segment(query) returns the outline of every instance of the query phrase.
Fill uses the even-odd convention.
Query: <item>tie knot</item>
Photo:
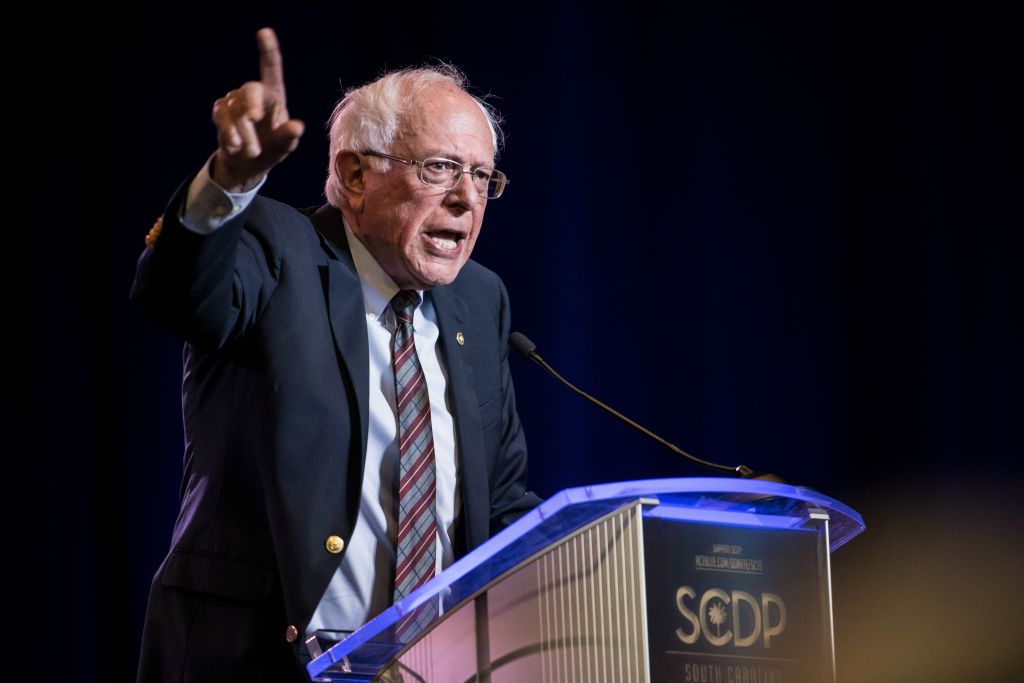
[[[396,316],[397,321],[401,324],[412,324],[414,313],[416,306],[419,302],[419,297],[416,291],[410,290],[400,290],[391,300],[390,305]]]

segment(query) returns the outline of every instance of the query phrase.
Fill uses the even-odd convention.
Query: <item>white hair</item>
[[[330,149],[325,193],[329,203],[337,208],[342,205],[343,188],[335,167],[336,155],[343,150],[362,152],[370,150],[390,154],[391,147],[404,125],[415,125],[402,119],[409,113],[426,90],[439,85],[454,88],[470,96],[483,112],[491,131],[493,148],[496,156],[503,141],[500,114],[490,104],[468,92],[468,80],[455,66],[443,63],[435,66],[412,67],[390,72],[367,84],[347,91],[345,95],[336,105],[328,122]],[[369,160],[378,170],[387,171],[391,162],[375,157]]]

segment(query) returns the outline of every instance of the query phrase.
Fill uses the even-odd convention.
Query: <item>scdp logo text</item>
[[[676,604],[679,612],[689,624],[689,628],[680,627],[676,629],[676,636],[685,644],[693,645],[702,637],[713,646],[724,646],[730,643],[737,647],[749,647],[762,640],[764,649],[770,648],[772,638],[780,635],[786,629],[786,609],[781,597],[772,593],[762,593],[759,600],[749,593],[737,590],[727,592],[716,587],[706,590],[697,602],[697,593],[691,586],[680,586],[676,593]]]

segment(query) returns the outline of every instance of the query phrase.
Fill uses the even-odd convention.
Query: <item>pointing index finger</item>
[[[285,90],[281,55],[276,35],[272,28],[263,28],[257,32],[257,38],[260,55],[260,79],[264,86],[283,94]]]

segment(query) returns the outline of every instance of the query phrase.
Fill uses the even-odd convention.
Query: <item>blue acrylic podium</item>
[[[860,515],[841,503],[807,488],[753,480],[716,478],[684,478],[613,483],[569,489],[557,494],[353,633],[322,632],[306,642],[313,658],[306,668],[315,681],[533,682],[564,681],[654,682],[679,681],[821,682],[835,679],[829,554],[865,529]],[[396,626],[417,623],[416,630]]]

